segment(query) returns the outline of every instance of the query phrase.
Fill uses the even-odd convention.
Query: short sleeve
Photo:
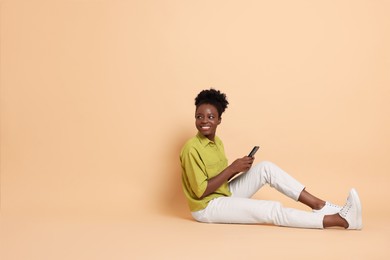
[[[199,154],[196,149],[192,148],[183,152],[181,157],[181,161],[182,167],[191,189],[195,195],[199,198],[203,195],[207,187],[207,183],[208,179],[205,166]]]

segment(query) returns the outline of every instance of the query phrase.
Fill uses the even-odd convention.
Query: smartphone
[[[254,146],[250,153],[249,153],[248,157],[253,157],[258,150],[259,148],[259,146]]]

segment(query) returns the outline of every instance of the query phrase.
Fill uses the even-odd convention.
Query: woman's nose
[[[208,122],[208,118],[206,117],[205,117],[201,119],[202,124],[203,123],[207,123]]]

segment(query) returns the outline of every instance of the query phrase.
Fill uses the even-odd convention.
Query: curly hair
[[[226,94],[223,93],[218,90],[212,88],[208,90],[203,90],[199,93],[195,99],[195,102],[196,110],[200,105],[205,104],[210,104],[216,107],[217,110],[220,117],[225,110],[228,106],[229,103],[227,99]]]

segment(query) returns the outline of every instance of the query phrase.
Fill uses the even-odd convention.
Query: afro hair
[[[212,88],[208,90],[203,90],[199,93],[195,99],[195,104],[196,108],[203,104],[210,104],[216,107],[220,117],[225,110],[228,106],[229,103],[227,99],[226,94],[222,93],[218,90]]]

